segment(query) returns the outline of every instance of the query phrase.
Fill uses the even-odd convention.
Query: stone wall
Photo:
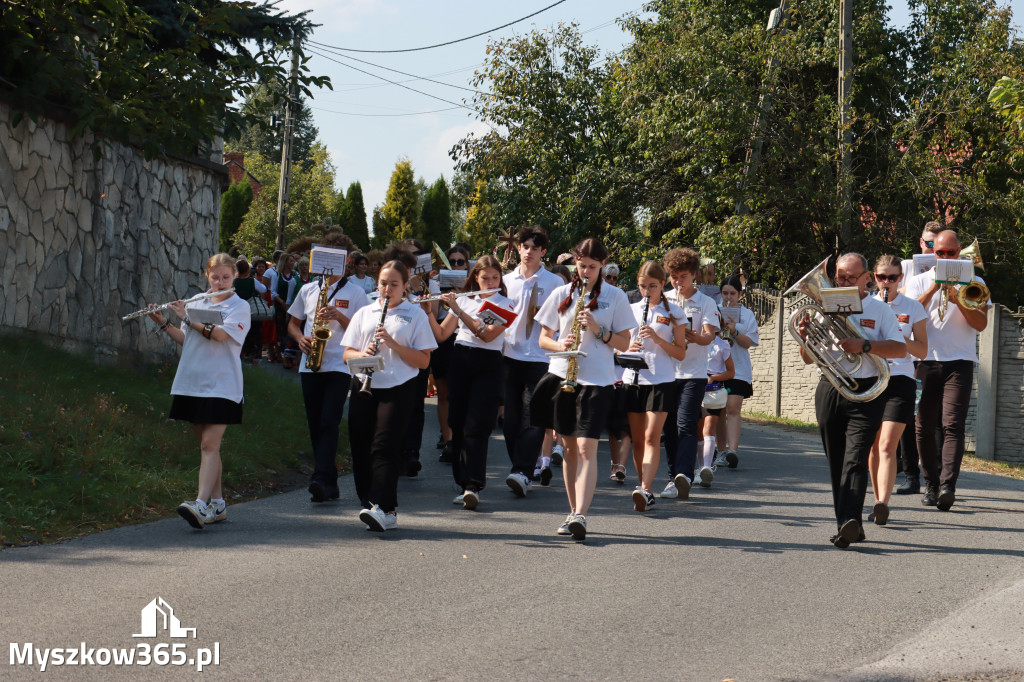
[[[99,358],[173,356],[177,347],[151,332],[155,325],[146,319],[121,323],[121,317],[151,302],[164,302],[193,294],[207,287],[202,272],[206,258],[217,249],[221,189],[228,178],[223,166],[200,159],[161,158],[147,161],[135,147],[116,143],[104,145],[99,159],[95,159],[89,134],[71,140],[69,123],[57,119],[23,120],[17,128],[11,126],[12,110],[0,99],[0,299],[0,327],[31,331],[71,349],[89,352]]]

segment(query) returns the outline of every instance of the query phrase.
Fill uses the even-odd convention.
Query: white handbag
[[[702,402],[702,407],[706,409],[721,409],[727,406],[728,392],[723,386],[718,389],[706,392]]]

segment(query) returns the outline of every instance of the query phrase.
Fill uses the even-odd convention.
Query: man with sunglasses
[[[906,288],[906,296],[918,299],[927,312],[928,355],[917,366],[915,376],[921,383],[921,394],[916,421],[916,439],[926,486],[921,503],[945,511],[950,509],[955,501],[956,484],[964,452],[965,424],[977,355],[977,334],[986,328],[988,321],[988,306],[975,310],[964,308],[956,299],[956,286],[936,283],[934,268],[911,279]],[[934,250],[937,259],[959,259],[961,247],[955,231],[947,230],[936,235]],[[949,301],[943,317],[939,315],[942,288],[947,290]],[[941,423],[942,430],[941,459],[935,431]]]
[[[829,539],[835,546],[842,549],[864,539],[862,517],[868,479],[868,459],[873,442],[882,422],[885,400],[882,395],[865,402],[849,401],[823,376],[815,391],[815,410],[824,449],[829,466],[838,533]],[[893,359],[905,357],[906,345],[895,314],[886,303],[868,294],[870,275],[867,260],[859,253],[846,253],[838,258],[834,282],[840,287],[856,287],[862,301],[862,312],[849,315],[846,320],[861,331],[864,337],[851,337],[838,341],[839,349],[828,351],[852,376],[857,384],[856,391],[861,392],[875,384],[878,379],[874,364],[865,360],[857,367],[845,359],[844,353],[854,355],[872,353],[882,358]],[[807,314],[798,321],[799,335],[806,340],[811,322]],[[814,360],[801,346],[800,355],[806,364],[813,364]]]
[[[928,221],[924,227],[919,241],[919,245],[921,254],[932,254],[934,251],[934,245],[937,234],[942,231],[943,227],[938,221]],[[900,292],[905,294],[905,288],[911,277],[916,275],[913,258],[902,260],[902,271],[904,274],[904,286],[900,288]]]

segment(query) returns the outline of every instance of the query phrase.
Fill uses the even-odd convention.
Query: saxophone
[[[575,338],[569,351],[578,351],[581,343],[581,316],[585,303],[586,296],[587,280],[581,278],[581,285],[579,297],[575,306],[573,323],[569,333]],[[577,392],[578,384],[576,380],[578,372],[578,357],[572,356],[568,360],[566,376],[561,385],[561,391],[571,393]]]
[[[327,342],[331,337],[333,333],[323,316],[321,311],[329,304],[328,300],[330,285],[327,277],[322,277],[321,282],[321,288],[318,300],[313,326],[311,333],[312,339],[310,351],[307,356],[305,367],[313,372],[317,372],[322,368],[323,356]]]

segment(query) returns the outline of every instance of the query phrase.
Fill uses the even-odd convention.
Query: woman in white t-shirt
[[[346,363],[354,358],[378,355],[384,358],[385,368],[372,374],[372,388],[367,392],[360,390],[368,378],[364,372],[356,374],[349,406],[349,433],[352,456],[353,477],[357,495],[363,507],[358,517],[372,530],[380,532],[397,529],[397,482],[399,477],[406,423],[416,398],[416,382],[419,372],[428,366],[430,353],[436,346],[427,316],[419,307],[405,300],[410,271],[401,261],[393,260],[382,266],[378,282],[379,299],[355,312],[341,340]]]
[[[666,282],[665,269],[656,261],[647,261],[640,268],[637,280],[639,293],[645,298],[631,306],[636,321],[639,326],[633,334],[629,352],[641,354],[648,366],[645,370],[626,370],[623,377],[626,391],[626,410],[631,432],[634,463],[641,483],[633,493],[634,510],[643,512],[656,502],[651,488],[659,466],[662,432],[669,410],[675,407],[675,362],[685,359],[687,343],[685,337],[687,328],[685,312],[677,305],[669,303],[663,292]]]
[[[566,381],[570,360],[564,357],[552,357],[548,371],[537,384],[530,405],[532,424],[544,428],[553,428],[566,438],[562,470],[571,511],[558,531],[582,542],[586,534],[586,513],[592,500],[598,473],[596,459],[597,448],[613,400],[615,377],[614,350],[625,351],[629,344],[629,330],[637,326],[625,293],[616,287],[602,286],[601,269],[609,255],[599,239],[587,238],[572,249],[576,267],[572,283],[556,289],[545,302],[535,318],[543,327],[539,342],[542,349],[553,352],[567,351],[578,345],[578,350],[587,354],[576,359],[577,373],[574,381]],[[579,316],[580,329],[577,336],[572,331],[576,317],[577,302],[581,296],[587,297]]]
[[[722,338],[719,333],[707,349],[707,369],[708,381],[705,387],[705,404],[712,393],[726,391],[725,382],[735,377],[735,367],[732,357],[732,343]],[[725,410],[725,406],[710,408],[702,405],[702,416],[699,431],[702,435],[702,466],[696,474],[700,486],[706,488],[711,486],[715,466],[713,461],[716,448],[716,435],[719,418]]]
[[[912,356],[923,359],[928,354],[927,314],[921,303],[900,293],[903,277],[901,260],[894,255],[883,255],[875,262],[874,277],[879,290],[875,297],[886,302],[896,315],[899,328],[904,337],[908,352],[903,358],[889,360],[890,379],[883,396],[885,404],[881,426],[877,434],[869,456],[868,467],[875,498],[873,511],[868,518],[878,525],[886,525],[889,515],[889,502],[896,476],[896,450],[905,428],[913,429],[917,384]]]
[[[241,348],[251,323],[248,303],[230,291],[235,275],[235,258],[220,252],[207,261],[205,272],[211,292],[226,292],[185,306],[180,300],[170,304],[170,308],[182,321],[180,328],[171,326],[163,314],[158,312],[149,316],[178,344],[184,347],[171,389],[172,399],[170,418],[190,422],[200,446],[199,490],[196,500],[183,502],[176,511],[193,527],[198,529],[226,518],[226,505],[222,490],[222,464],[220,456],[220,447],[227,424],[240,424],[242,420],[243,384],[241,361]],[[218,324],[190,320],[189,312],[202,310],[205,315],[220,315],[222,322]]]
[[[497,417],[502,383],[502,350],[507,322],[501,315],[502,310],[513,314],[515,304],[507,297],[500,264],[493,256],[485,255],[478,259],[467,280],[464,292],[499,289],[499,293],[460,297],[453,291],[441,296],[449,311],[441,324],[429,317],[434,336],[441,343],[455,335],[454,347],[446,361],[446,390],[448,402],[447,420],[451,435],[450,448],[453,455],[453,477],[464,492],[454,499],[466,509],[475,509],[479,503],[479,496],[486,483],[487,449],[490,435]]]
[[[730,468],[737,468],[742,424],[742,406],[744,399],[752,397],[752,368],[749,349],[759,345],[759,328],[753,312],[738,302],[743,290],[741,278],[733,276],[724,281],[720,291],[723,305],[720,309],[723,333],[732,343],[731,348],[736,377],[725,381],[728,398],[723,419],[719,420],[717,432],[718,443],[724,446],[715,462],[716,466],[724,465]]]

